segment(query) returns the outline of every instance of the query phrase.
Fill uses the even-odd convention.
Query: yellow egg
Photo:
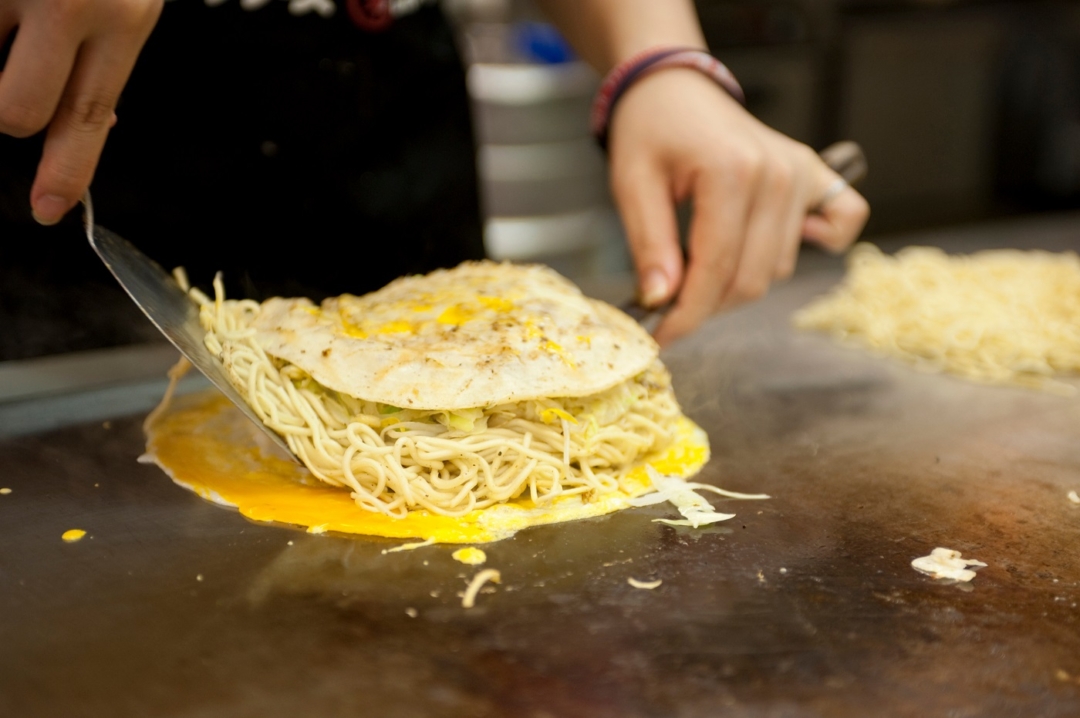
[[[456,550],[451,555],[453,559],[467,565],[480,565],[486,562],[487,557],[485,552],[474,547],[468,547]]]
[[[248,519],[306,527],[310,533],[330,532],[431,540],[440,543],[482,543],[503,539],[527,527],[603,515],[628,508],[627,499],[649,492],[651,485],[642,463],[633,468],[623,482],[623,489],[586,502],[576,495],[560,497],[540,506],[525,498],[479,510],[458,518],[414,510],[401,520],[362,509],[351,498],[348,490],[321,483],[301,466],[259,448],[260,434],[221,394],[213,391],[181,398],[148,429],[147,453],[176,483],[217,504],[236,507]],[[710,458],[706,433],[687,418],[679,419],[675,444],[646,459],[656,470],[666,475],[688,477],[698,472]]]

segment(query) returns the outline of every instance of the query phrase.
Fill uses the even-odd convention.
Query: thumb
[[[680,247],[673,195],[661,169],[644,165],[622,171],[617,165],[613,166],[612,189],[623,223],[638,279],[639,302],[647,307],[654,307],[667,303],[676,295],[683,278],[683,255]]]

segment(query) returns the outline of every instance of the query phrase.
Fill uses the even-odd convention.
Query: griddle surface
[[[457,596],[477,569],[450,560],[451,546],[383,555],[390,541],[306,533],[247,521],[172,484],[156,467],[136,464],[143,440],[137,418],[83,426],[0,443],[0,484],[15,491],[0,498],[0,714],[12,716],[590,716],[1080,716],[1080,509],[1065,497],[1080,486],[1080,401],[923,374],[789,330],[787,315],[838,277],[828,271],[805,276],[752,307],[718,320],[666,356],[686,411],[710,433],[714,458],[700,478],[733,490],[772,493],[768,502],[714,502],[738,518],[704,530],[677,529],[650,522],[672,513],[656,506],[566,525],[540,527],[484,548],[504,583],[466,612]],[[909,566],[938,545],[989,563],[969,586],[935,582]],[[90,532],[80,543],[63,544],[59,534],[73,527]],[[628,578],[664,580],[656,591],[633,589]]]

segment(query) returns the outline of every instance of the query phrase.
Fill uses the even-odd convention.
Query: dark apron
[[[401,274],[424,272],[483,255],[474,150],[463,71],[450,30],[438,9],[428,5],[374,32],[364,16],[364,0],[341,2],[330,19],[313,12],[296,18],[285,0],[273,0],[249,12],[235,0],[210,8],[200,0],[169,1],[117,108],[119,123],[111,134],[92,187],[98,221],[128,239],[167,268],[185,265],[194,284],[207,288],[215,271],[224,271],[230,295],[261,299],[275,294],[316,296],[371,291]],[[63,338],[8,336],[0,342],[0,359],[114,344],[147,337],[141,323],[132,334],[103,313],[121,311],[125,326],[131,318],[118,304],[111,282],[79,233],[77,210],[58,228],[37,228],[29,216],[29,186],[40,151],[40,141],[0,138],[0,319],[4,327],[48,325]]]

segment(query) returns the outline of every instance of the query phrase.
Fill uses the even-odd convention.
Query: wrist
[[[745,104],[745,95],[737,80],[724,64],[704,51],[695,48],[673,47],[660,47],[642,51],[615,66],[604,79],[594,101],[590,119],[592,132],[602,148],[606,149],[611,120],[616,106],[627,91],[638,82],[657,72],[678,68],[693,70],[710,79],[741,104]]]
[[[709,53],[709,49],[702,40],[695,36],[691,36],[681,40],[682,35],[678,35],[666,37],[649,34],[619,38],[619,43],[613,43],[605,54],[605,63],[600,69],[605,73],[605,77],[620,66],[649,53],[661,51],[666,49],[699,51],[705,53]]]

